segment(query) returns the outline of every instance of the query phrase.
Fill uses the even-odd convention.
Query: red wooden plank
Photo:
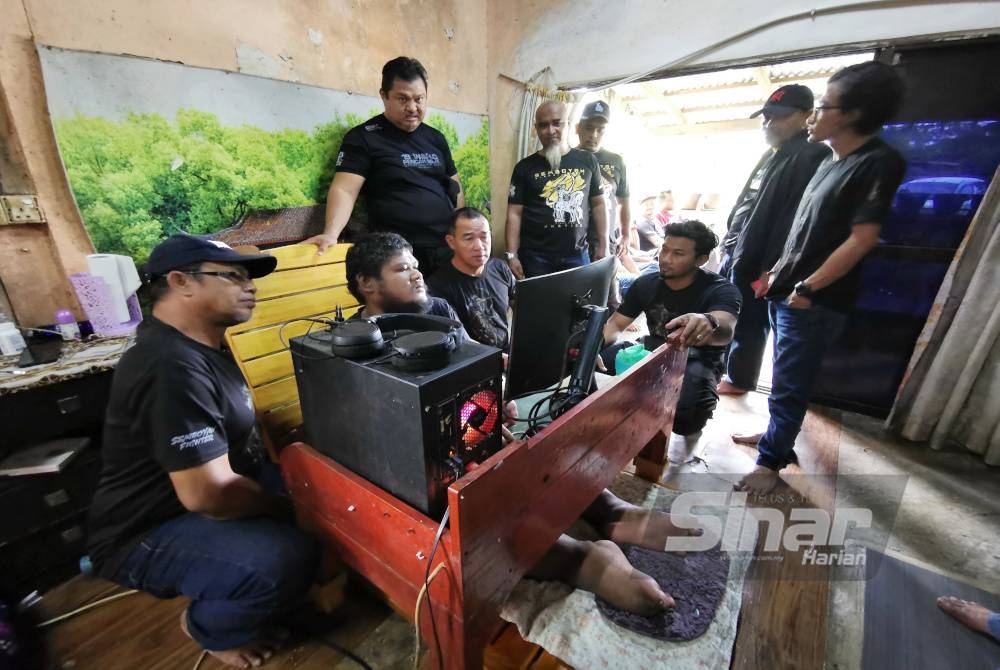
[[[411,599],[395,603],[412,612],[417,592],[423,581],[429,556],[438,523],[339,464],[302,443],[297,443],[284,449],[280,457],[285,483],[301,516],[305,512],[324,523],[319,535],[329,539],[342,560],[362,574],[372,559],[385,564],[405,582],[416,586]],[[434,558],[435,565],[444,559],[451,562],[452,544],[450,535],[446,530]],[[431,595],[443,601],[448,597],[448,591],[439,585],[443,575],[432,584]],[[455,560],[450,567],[455,575],[460,568]],[[458,610],[460,602],[456,600],[453,607]]]
[[[610,386],[593,395],[529,441],[509,446],[449,488],[449,498],[454,516],[452,529],[457,529],[456,544],[462,556],[462,593],[468,635],[480,624],[480,618],[492,619],[514,586],[599,493],[653,436],[671,424],[686,362],[686,354],[664,346]]]

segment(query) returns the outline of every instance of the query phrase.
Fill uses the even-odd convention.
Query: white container
[[[25,341],[14,323],[8,320],[2,320],[0,323],[0,354],[7,356],[18,354],[27,347]]]

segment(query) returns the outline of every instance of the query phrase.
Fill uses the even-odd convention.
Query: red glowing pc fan
[[[467,448],[476,446],[489,437],[497,426],[499,416],[497,396],[492,390],[480,390],[464,402],[460,410],[460,434],[463,445]]]

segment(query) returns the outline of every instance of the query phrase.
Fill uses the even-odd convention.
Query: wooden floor
[[[829,583],[822,568],[804,568],[798,555],[785,553],[784,560],[754,562],[747,576],[732,666],[736,670],[774,669],[819,670],[823,667]],[[201,652],[180,630],[178,620],[186,602],[182,599],[163,601],[138,593],[51,627],[45,635],[47,659],[37,667],[79,670],[168,670],[193,668]],[[358,655],[374,668],[409,668],[413,666],[413,628],[365,589],[350,583],[345,604],[325,637]],[[791,473],[836,474],[840,429],[838,412],[809,413],[797,448],[801,466],[791,468]],[[552,656],[522,640],[513,626],[507,626],[487,651],[483,666],[495,670],[526,668],[541,670],[569,669]],[[270,670],[306,670],[359,668],[357,664],[318,640],[299,637],[265,666]],[[59,614],[121,590],[105,581],[80,576],[44,595],[37,617]],[[829,509],[833,499],[830,491],[809,492],[818,507]],[[201,665],[202,670],[217,670],[226,667],[209,657]],[[734,454],[744,459],[756,452],[733,445]]]

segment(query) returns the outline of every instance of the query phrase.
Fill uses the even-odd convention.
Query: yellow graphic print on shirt
[[[541,191],[541,196],[553,211],[553,219],[555,223],[570,226],[578,226],[582,224],[583,217],[584,193],[585,181],[577,169],[572,172],[563,173],[547,182]]]

